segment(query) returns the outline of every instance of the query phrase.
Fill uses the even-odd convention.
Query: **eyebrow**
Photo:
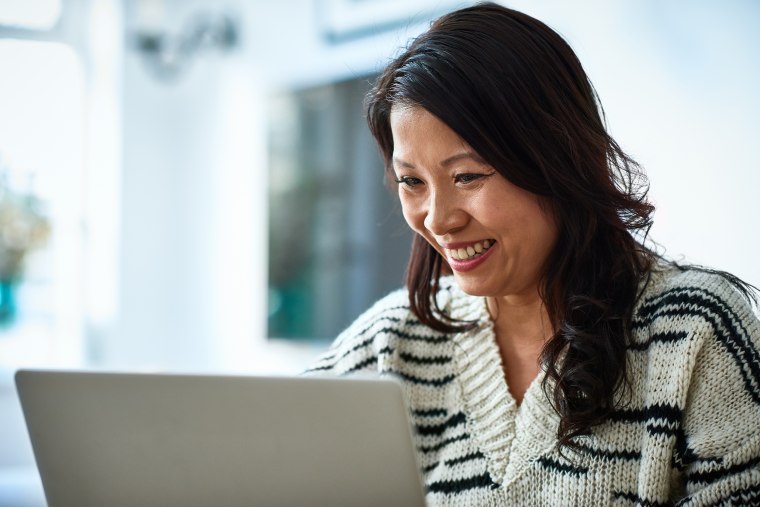
[[[440,166],[446,167],[451,165],[459,161],[466,159],[470,159],[475,161],[479,163],[485,163],[483,159],[475,153],[470,151],[466,151],[449,157],[440,162]],[[394,156],[392,160],[393,160],[394,165],[398,165],[402,167],[409,168],[416,168],[413,164],[400,159]]]

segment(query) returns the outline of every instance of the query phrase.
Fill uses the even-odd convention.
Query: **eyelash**
[[[464,173],[455,176],[455,181],[463,183],[470,183],[489,175],[485,174],[469,173]]]
[[[455,176],[455,182],[460,183],[467,184],[492,175],[493,173],[486,174],[472,173],[463,173]],[[410,176],[402,176],[402,177],[395,179],[396,183],[405,185],[412,188],[413,188],[423,183],[417,178]]]
[[[402,177],[395,179],[396,183],[401,184],[403,184],[409,187],[414,187],[422,183],[421,182],[418,178],[416,178],[409,176],[402,176]]]

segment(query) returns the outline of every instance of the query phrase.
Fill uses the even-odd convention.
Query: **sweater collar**
[[[465,411],[471,426],[471,432],[482,454],[486,457],[491,478],[497,483],[510,482],[515,479],[525,470],[532,460],[552,450],[556,444],[556,432],[559,419],[542,390],[543,372],[531,383],[519,407],[510,393],[506,382],[499,349],[496,341],[493,322],[487,310],[485,298],[468,295],[459,290],[453,280],[446,284],[450,296],[445,306],[453,318],[476,323],[473,329],[454,334],[452,339],[455,344],[455,358]]]

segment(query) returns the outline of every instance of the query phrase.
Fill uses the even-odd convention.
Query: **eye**
[[[417,178],[409,176],[403,176],[395,180],[398,184],[402,184],[409,187],[415,187],[422,184],[421,180]]]
[[[457,174],[454,179],[456,183],[463,183],[465,184],[470,183],[485,177],[490,176],[490,174],[465,173],[464,173],[460,174]]]

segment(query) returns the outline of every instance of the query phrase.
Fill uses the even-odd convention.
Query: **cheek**
[[[424,214],[420,211],[419,206],[414,205],[410,200],[400,196],[400,201],[402,209],[402,213],[409,227],[417,232],[421,232],[424,227]]]
[[[543,223],[544,237],[547,244],[547,248],[552,251],[559,237],[559,232],[558,217],[553,208],[552,204],[547,201],[543,200],[539,202],[539,209]]]
[[[534,222],[535,234],[535,248],[542,257],[547,257],[554,248],[559,234],[557,226],[553,218],[544,213],[542,213],[540,217]]]

